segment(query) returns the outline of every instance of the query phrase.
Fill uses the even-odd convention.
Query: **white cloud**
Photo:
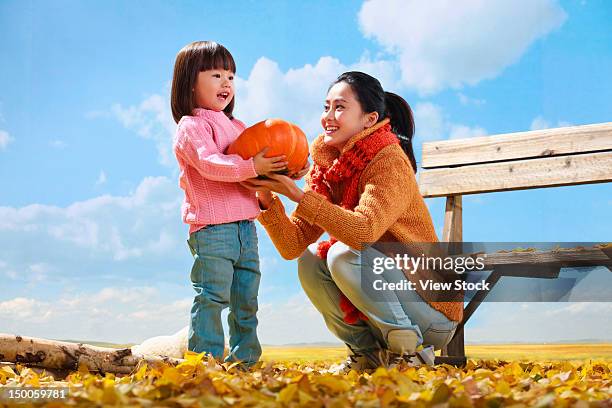
[[[81,292],[65,294],[51,301],[22,296],[0,301],[0,319],[3,323],[3,331],[36,337],[104,341],[119,343],[132,342],[136,343],[153,336],[172,334],[188,324],[192,298],[161,299],[162,290],[155,287],[145,286],[107,287],[92,293]],[[612,303],[484,303],[466,327],[466,341],[495,343],[506,342],[552,342],[561,340],[612,339],[612,328],[607,322],[612,309]],[[337,338],[329,332],[322,317],[303,293],[299,291],[287,299],[275,303],[260,302],[258,333],[261,343],[275,345],[296,343],[339,342]]]
[[[97,180],[95,184],[97,185],[101,185],[106,183],[107,179],[106,173],[102,170],[99,175]]]
[[[358,62],[350,65],[345,65],[335,58],[327,56],[319,59],[315,65],[307,64],[300,68],[290,69],[283,73],[276,62],[264,57],[260,58],[255,64],[247,79],[237,78],[236,83],[236,116],[250,125],[270,117],[279,117],[295,123],[300,126],[311,141],[320,131],[320,118],[327,89],[333,80],[341,73],[352,70],[362,70],[378,78],[385,89],[396,90],[398,74],[395,65],[392,61],[378,60],[373,60],[365,53]]]
[[[58,139],[54,139],[49,142],[49,145],[54,148],[61,150],[67,147],[67,143],[64,141]]]
[[[236,77],[236,103],[235,116],[249,126],[267,118],[276,117],[297,123],[311,141],[320,131],[320,117],[325,96],[329,85],[342,72],[353,70],[363,70],[378,78],[385,89],[396,90],[399,86],[397,64],[393,61],[371,59],[367,52],[355,64],[346,65],[331,56],[321,57],[314,65],[309,64],[282,72],[276,62],[265,57],[259,58],[246,78]],[[126,106],[115,104],[110,108],[110,112],[100,111],[89,112],[86,116],[91,119],[110,116],[118,119],[123,126],[134,131],[141,137],[154,141],[157,147],[160,162],[167,166],[175,166],[172,151],[172,140],[176,127],[171,115],[168,91],[165,95],[152,94],[136,105]]]
[[[430,102],[422,102],[415,105],[413,112],[414,113],[416,129],[415,135],[416,139],[415,143],[449,138],[451,139],[464,138],[486,135],[487,133],[485,129],[479,126],[472,127],[467,125],[452,122],[446,118],[443,110],[441,107]]]
[[[532,121],[530,126],[530,130],[539,130],[548,129],[554,127],[564,127],[572,126],[572,124],[566,121],[557,121],[556,126],[555,126],[548,120],[547,120],[541,116],[536,116]]]
[[[160,300],[160,291],[152,287],[138,287],[107,287],[93,293],[84,292],[65,294],[61,297],[52,301],[41,300],[28,297],[18,297],[0,302],[0,318],[3,322],[3,331],[35,337],[117,342],[139,342],[148,337],[176,331],[188,323],[189,311],[192,299],[178,299],[170,302]]]
[[[120,104],[116,104],[111,107],[111,114],[122,123],[125,127],[134,131],[140,136],[153,141],[157,147],[160,163],[166,166],[171,167],[175,165],[175,162],[171,147],[172,137],[176,126],[171,114],[169,99],[169,85],[167,85],[165,95],[153,94],[147,97],[138,105],[125,107]],[[93,118],[107,115],[103,112],[89,112],[88,117]]]
[[[481,106],[485,104],[486,104],[486,100],[482,99],[474,98],[468,96],[460,92],[457,95],[461,104],[465,106],[471,105],[476,106]]]
[[[449,139],[458,139],[474,137],[479,136],[483,136],[487,134],[486,130],[484,128],[476,126],[477,127],[471,127],[464,125],[451,125]]]
[[[258,331],[261,343],[276,345],[295,343],[329,342],[340,342],[337,338],[330,333],[325,324],[321,315],[314,307],[308,298],[301,291],[284,302],[275,304],[269,303],[261,305],[258,314],[258,318],[259,322]]]
[[[49,273],[53,271],[54,268],[50,265],[41,261],[40,263],[30,264],[26,270],[29,282],[41,282],[48,278]]]
[[[390,53],[398,58],[402,73],[401,77],[404,84],[423,93],[436,92],[446,88],[458,88],[496,77],[507,67],[518,61],[533,43],[561,26],[567,18],[565,11],[553,0],[487,1],[473,0],[463,1],[460,6],[450,0],[434,0],[425,2],[416,0],[371,0],[364,3],[359,13],[359,24],[364,35],[377,41]]]
[[[272,270],[280,264],[280,261],[278,256],[260,256],[260,268],[262,271],[267,270]]]
[[[574,340],[593,339],[608,340],[612,339],[612,327],[609,323],[609,317],[612,312],[612,303],[589,302],[571,303],[493,303],[489,302],[482,305],[477,313],[478,323],[468,322],[466,329],[466,342],[552,342],[562,340]]]
[[[39,312],[43,312],[43,303],[28,298],[18,297],[13,299],[0,302],[0,315],[5,319],[24,319],[37,316]]]
[[[5,150],[9,143],[13,142],[14,138],[11,137],[7,131],[1,130],[0,131],[0,151]]]
[[[110,196],[106,195],[80,202],[76,202],[64,208],[53,206],[34,204],[19,208],[0,207],[0,244],[14,260],[3,259],[11,263],[12,269],[24,269],[27,262],[38,263],[41,256],[47,256],[69,264],[77,255],[85,259],[92,256],[108,260],[123,261],[133,258],[146,258],[163,256],[166,251],[177,251],[181,254],[184,249],[184,230],[180,216],[180,205],[183,195],[174,182],[165,177],[149,177],[144,179],[133,193],[127,196]],[[34,254],[23,249],[19,242],[30,242],[34,239],[45,250]],[[75,271],[76,266],[72,265],[67,268]],[[68,265],[61,265],[57,269],[63,269]],[[55,254],[65,254],[64,258]]]
[[[323,57],[314,66],[309,64],[299,69],[291,69],[286,72],[282,72],[275,61],[262,57],[255,64],[247,79],[237,78],[236,83],[236,116],[249,125],[269,117],[279,117],[298,124],[311,140],[320,127],[319,122],[322,103],[328,84],[344,70],[344,66],[336,59],[329,57]]]
[[[108,287],[91,296],[88,296],[88,301],[95,303],[102,303],[111,301],[125,303],[130,303],[148,301],[152,299],[159,294],[157,289],[153,287],[134,287],[126,288]]]
[[[82,292],[67,294],[52,301],[41,300],[30,297],[17,297],[0,302],[0,318],[3,322],[3,331],[37,337],[105,341],[118,343],[129,342],[140,342],[145,339],[154,336],[171,334],[188,324],[192,298],[186,298],[171,300],[160,300],[161,291],[153,287],[138,286],[125,288],[107,287],[93,293]],[[282,344],[306,342],[338,341],[327,329],[322,318],[304,294],[300,292],[282,302],[260,304],[258,334],[261,342],[268,344]]]
[[[444,138],[447,125],[441,108],[433,103],[427,102],[423,102],[415,105],[413,112],[414,116],[416,129],[415,136],[423,140],[432,140]]]

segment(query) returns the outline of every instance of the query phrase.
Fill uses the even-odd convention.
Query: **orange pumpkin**
[[[298,126],[281,119],[268,119],[252,126],[244,130],[241,134],[227,149],[227,154],[239,154],[244,160],[254,156],[265,147],[269,147],[265,157],[272,157],[282,155],[286,155],[286,160],[288,163],[288,170],[281,172],[290,175],[296,173],[306,165],[308,157],[308,143],[305,135]]]

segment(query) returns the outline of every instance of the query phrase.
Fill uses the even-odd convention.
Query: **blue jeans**
[[[229,353],[225,361],[240,361],[250,365],[258,361],[261,355],[261,347],[256,333],[258,304],[257,297],[260,279],[257,235],[255,224],[251,221],[246,220],[235,222],[208,226],[191,234],[187,242],[194,257],[194,263],[191,272],[192,285],[196,293],[191,311],[191,318],[188,342],[188,347],[190,351],[211,353],[218,360],[222,359],[224,350],[224,336],[221,318],[221,311],[229,306],[228,324],[229,328]]]
[[[422,300],[414,291],[405,290],[387,291],[378,294],[385,298],[373,300],[362,288],[362,284],[372,287],[371,281],[381,279],[391,282],[397,282],[404,278],[402,271],[395,269],[385,271],[382,275],[376,275],[366,270],[362,271],[360,251],[355,250],[340,242],[336,242],[330,249],[326,261],[316,257],[316,243],[309,246],[298,260],[298,273],[303,289],[314,305],[322,315],[329,330],[347,345],[353,352],[357,352],[382,348],[387,348],[387,336],[390,331],[407,329],[415,331],[419,339],[419,344],[432,345],[438,350],[450,342],[458,323],[454,322]],[[368,317],[368,322],[360,321],[355,324],[349,324],[343,321],[344,314],[339,307],[339,297],[341,292],[352,302],[354,306]]]

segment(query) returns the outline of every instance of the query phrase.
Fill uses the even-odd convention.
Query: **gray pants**
[[[393,330],[412,329],[418,334],[420,344],[432,345],[437,349],[444,347],[450,340],[457,326],[457,322],[450,321],[447,317],[420,299],[414,291],[400,290],[377,293],[376,299],[363,290],[362,284],[371,287],[374,280],[379,279],[396,282],[403,278],[403,272],[397,269],[385,271],[382,275],[377,275],[361,265],[361,253],[338,241],[330,248],[326,261],[316,256],[317,243],[310,245],[298,260],[298,272],[303,289],[314,305],[322,315],[329,330],[354,351],[370,350],[387,347],[387,334]],[[355,324],[349,324],[343,321],[344,314],[339,306],[341,292],[368,318],[367,322],[360,321]],[[373,259],[369,253],[367,259]]]

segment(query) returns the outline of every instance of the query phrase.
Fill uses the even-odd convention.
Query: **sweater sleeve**
[[[309,245],[314,242],[323,234],[324,230],[320,227],[307,222],[295,212],[289,217],[286,215],[284,206],[278,196],[274,196],[274,200],[269,208],[261,212],[258,219],[264,227],[278,251],[284,259],[294,259],[300,256]],[[305,188],[308,192],[308,187]]]
[[[302,200],[296,208],[295,215],[307,224],[319,226],[340,241],[358,250],[362,249],[365,244],[375,242],[398,220],[405,210],[414,191],[418,189],[412,168],[404,154],[400,151],[396,154],[389,150],[384,156],[372,162],[363,172],[360,182],[363,188],[358,204],[352,211],[327,201],[325,197],[313,191],[306,192]]]
[[[202,177],[212,180],[227,182],[239,182],[250,178],[257,177],[253,159],[244,160],[238,155],[225,155],[219,151],[213,139],[213,131],[211,125],[205,122],[195,124],[189,123],[181,123],[177,130],[177,135],[174,149],[176,155],[180,157],[187,163],[198,171]]]

